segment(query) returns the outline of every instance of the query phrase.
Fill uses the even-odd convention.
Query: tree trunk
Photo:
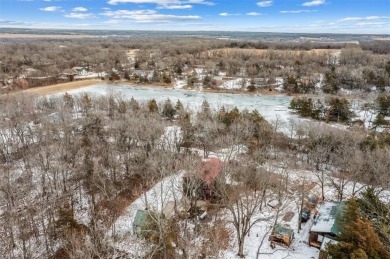
[[[239,237],[238,244],[239,242],[239,247],[238,254],[237,254],[240,258],[244,258],[245,257],[244,252],[244,239],[240,238]]]

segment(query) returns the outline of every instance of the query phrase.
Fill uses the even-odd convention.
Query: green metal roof
[[[334,212],[333,211],[335,220],[333,225],[331,229],[331,232],[335,235],[337,236],[340,235],[341,231],[340,224],[340,218],[342,217],[343,213],[346,203],[341,201],[337,207],[335,207]]]
[[[286,228],[288,227],[283,226],[280,224],[276,224],[273,229],[273,234],[277,234],[280,235],[293,237],[294,233],[294,231],[290,228]]]
[[[145,226],[146,220],[149,213],[148,211],[141,210],[137,210],[133,223],[133,226],[137,226],[141,227]]]

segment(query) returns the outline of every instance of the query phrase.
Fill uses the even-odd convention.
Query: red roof
[[[202,170],[198,175],[198,177],[204,181],[207,185],[209,185],[219,176],[222,171],[222,162],[217,158],[212,158],[203,160],[202,165]],[[186,178],[191,176],[186,172],[182,174],[182,178]]]
[[[207,185],[209,185],[219,176],[222,171],[222,162],[217,158],[210,158],[203,162],[203,175],[202,177],[204,181]]]

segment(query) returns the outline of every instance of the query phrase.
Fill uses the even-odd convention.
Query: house
[[[89,69],[88,67],[73,67],[72,70],[75,74],[80,76],[84,76],[88,75]]]
[[[314,219],[313,225],[311,228],[309,238],[309,245],[315,247],[320,248],[325,239],[326,238],[334,240],[340,233],[339,219],[342,215],[345,204],[344,202],[331,201],[323,203],[319,210],[318,215]]]
[[[222,162],[217,158],[211,158],[204,161],[203,162],[202,168],[201,172],[196,172],[192,174],[186,173],[182,175],[183,181],[183,191],[188,198],[193,198],[201,200],[215,200],[219,198],[217,190],[217,182],[216,180],[220,175],[222,171]]]
[[[275,242],[281,244],[286,245],[284,246],[290,247],[291,244],[293,239],[294,239],[294,231],[290,228],[286,226],[284,226],[280,224],[276,224],[274,227],[270,236],[269,239],[271,241],[271,245]]]

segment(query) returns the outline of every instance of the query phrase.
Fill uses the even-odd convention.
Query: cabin
[[[88,75],[89,69],[86,67],[73,67],[72,69],[75,74],[79,76],[84,76]]]
[[[271,241],[271,245],[272,247],[273,243],[276,243],[284,245],[288,247],[290,247],[291,244],[293,239],[294,239],[294,231],[290,228],[286,226],[284,226],[280,224],[276,224],[274,227],[270,236],[269,239]]]
[[[183,191],[188,198],[194,198],[198,200],[208,200],[206,201],[214,200],[218,200],[219,196],[217,191],[217,179],[220,175],[222,171],[222,162],[217,158],[211,158],[203,161],[201,172],[190,173],[186,173],[182,175],[183,181]]]
[[[314,247],[321,248],[322,244],[325,240],[330,239],[335,240],[340,233],[339,219],[342,215],[345,204],[345,202],[332,201],[328,202],[324,202],[319,209],[317,217],[315,216],[313,224],[310,231],[309,238],[309,245]]]

